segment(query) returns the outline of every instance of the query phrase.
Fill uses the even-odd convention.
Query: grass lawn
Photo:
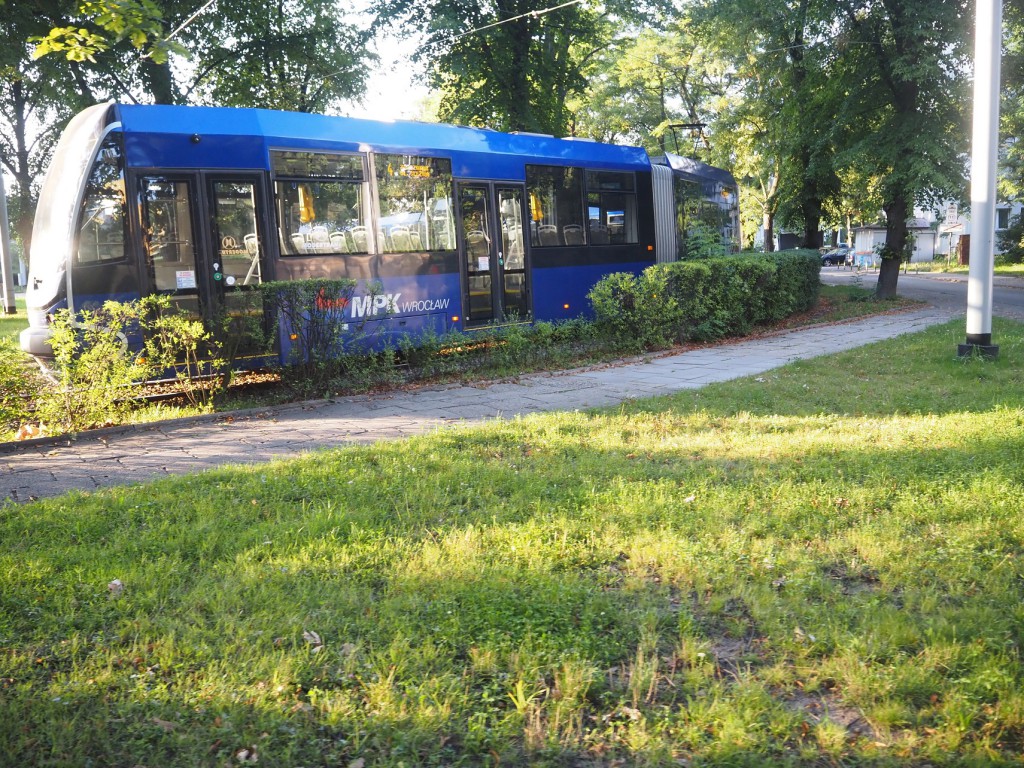
[[[997,362],[955,359],[963,322],[723,385],[611,410],[544,415],[389,444],[317,453],[302,459],[0,509],[0,764],[15,766],[342,766],[1019,765],[1024,749],[1024,325],[996,320]]]
[[[16,297],[15,304],[16,314],[12,315],[3,314],[3,307],[0,305],[0,339],[7,338],[17,340],[19,334],[28,325],[24,297]]]

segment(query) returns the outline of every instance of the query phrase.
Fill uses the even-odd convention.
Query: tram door
[[[462,266],[465,316],[467,326],[476,326],[494,322],[526,321],[531,318],[528,259],[524,234],[524,188],[520,185],[481,182],[459,184],[459,205],[462,240]]]
[[[262,186],[259,178],[184,175],[144,176],[140,181],[145,262],[151,291],[168,295],[179,309],[192,316],[219,323],[226,319],[234,326],[232,338],[241,336],[241,354],[251,351],[263,323],[258,286],[262,282],[266,263],[258,211],[262,211]]]

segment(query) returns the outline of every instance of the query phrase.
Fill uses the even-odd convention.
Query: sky
[[[420,112],[420,103],[428,94],[427,87],[417,80],[417,74],[410,60],[419,42],[416,38],[399,38],[383,30],[378,33],[373,46],[380,60],[368,78],[366,95],[362,103],[346,105],[342,112],[346,116],[383,120],[415,119]]]
[[[415,119],[420,111],[420,103],[428,94],[427,88],[421,83],[416,81],[416,74],[408,58],[415,46],[390,40],[386,43],[388,47],[377,52],[380,57],[379,66],[373,70],[368,80],[367,92],[362,104],[348,105],[343,111],[347,116],[383,120]]]

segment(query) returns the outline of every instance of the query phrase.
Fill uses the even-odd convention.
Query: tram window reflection
[[[527,165],[526,175],[531,223],[531,246],[583,245],[582,237],[577,237],[577,233],[581,233],[584,224],[582,203],[583,195],[582,172],[577,168]]]
[[[108,137],[101,148],[87,181],[78,233],[77,261],[81,264],[108,262],[123,259],[125,255],[125,229],[126,211],[122,156],[119,143],[114,137]]]
[[[375,159],[380,211],[380,239],[379,250],[384,253],[397,253],[413,251],[446,251],[455,249],[455,232],[452,217],[452,176],[450,159],[383,154]]]
[[[143,224],[147,250],[147,262],[157,291],[193,291],[197,289],[190,191],[188,182],[151,177],[142,179]]]
[[[634,244],[638,242],[635,183],[635,176],[630,173],[603,171],[588,171],[586,176],[587,188],[588,225],[590,242],[595,245],[612,244]]]
[[[369,194],[361,155],[286,151],[273,151],[271,157],[276,178],[275,187],[281,254],[285,256],[312,255],[338,255],[366,253],[370,250],[365,234],[369,219]]]

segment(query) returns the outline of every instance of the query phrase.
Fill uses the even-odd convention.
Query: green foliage
[[[722,241],[722,230],[721,221],[709,221],[698,219],[690,222],[682,241],[682,259],[696,259],[718,257],[728,255],[726,246]],[[715,218],[722,218],[716,214]]]
[[[415,60],[424,65],[429,81],[441,94],[439,117],[444,121],[511,131],[528,131],[565,135],[569,132],[570,112],[566,101],[585,92],[584,70],[590,57],[606,46],[615,29],[614,20],[601,12],[582,4],[569,3],[553,6],[541,0],[511,0],[497,5],[476,0],[457,4],[442,0],[378,0],[373,4],[380,23],[401,34],[413,30],[424,38]],[[614,14],[635,16],[642,8],[613,1]]]
[[[312,389],[321,389],[339,374],[345,364],[343,359],[350,354],[365,354],[365,324],[350,323],[345,317],[344,308],[350,304],[357,282],[350,279],[323,279],[261,283],[260,289],[267,311],[279,324],[277,332],[282,344],[289,349],[288,364],[293,370],[292,380]],[[376,295],[380,289],[371,289],[371,296]]]
[[[152,365],[129,348],[128,335],[138,333],[138,306],[108,301],[100,309],[93,311],[85,310],[75,314],[62,310],[53,317],[51,342],[55,385],[41,392],[36,411],[37,418],[52,433],[71,433],[90,428],[123,421],[132,408],[131,398],[138,383],[152,377],[155,371]]]
[[[639,348],[661,347],[676,341],[690,340],[703,341],[749,333],[754,326],[780,320],[794,313],[810,309],[817,301],[819,289],[820,258],[816,251],[788,251],[777,254],[719,257],[651,266],[638,277],[624,273],[612,274],[597,284],[589,296],[594,309],[597,329],[624,342],[632,342]]]
[[[156,375],[174,375],[180,390],[192,406],[208,406],[216,390],[202,381],[222,372],[228,367],[228,361],[220,356],[221,346],[201,320],[184,313],[165,295],[151,295],[140,300],[135,306],[144,340],[142,356]]]
[[[185,48],[163,39],[163,9],[151,0],[84,0],[78,5],[77,14],[84,22],[67,26],[55,26],[47,35],[30,38],[36,44],[33,56],[37,59],[52,53],[61,53],[70,62],[96,62],[96,57],[125,40],[138,50],[146,49],[147,56],[160,65],[166,63],[170,53],[183,53]]]
[[[661,266],[651,266],[638,276],[628,273],[612,273],[597,283],[588,295],[594,312],[596,326],[599,332],[639,350],[667,346],[677,340],[683,312],[677,297],[670,287],[670,272]]]
[[[366,49],[372,33],[339,14],[338,4],[332,0],[304,0],[286,3],[252,3],[245,0],[218,0],[214,10],[204,13],[183,33],[192,53],[196,75],[186,89],[196,101],[217,106],[245,106],[311,112],[334,112],[345,102],[359,99],[365,89],[366,77],[377,59]]]
[[[41,384],[38,376],[30,369],[31,363],[12,339],[0,338],[0,436],[12,431],[32,418],[32,409],[39,392]]]
[[[37,401],[34,416],[51,433],[71,432],[126,420],[136,406],[133,400],[140,395],[142,382],[173,377],[177,390],[194,409],[209,410],[213,398],[226,388],[234,358],[244,341],[251,342],[245,316],[224,319],[213,332],[202,321],[181,310],[166,295],[153,295],[130,303],[106,302],[100,310],[79,312],[75,317],[66,311],[57,314],[52,327],[54,385],[34,391]]]
[[[1009,228],[996,232],[997,245],[999,252],[997,256],[998,262],[1002,264],[1019,264],[1024,262],[1024,217],[1016,215],[1009,221]]]
[[[731,78],[722,66],[723,60],[700,41],[700,32],[687,13],[666,15],[655,24],[640,24],[638,29],[620,29],[609,45],[596,49],[586,70],[589,86],[586,92],[568,102],[572,112],[574,133],[604,141],[626,141],[643,146],[653,155],[668,152],[705,158],[707,148],[698,132],[680,128],[681,124],[707,123],[714,115],[719,101]]]

